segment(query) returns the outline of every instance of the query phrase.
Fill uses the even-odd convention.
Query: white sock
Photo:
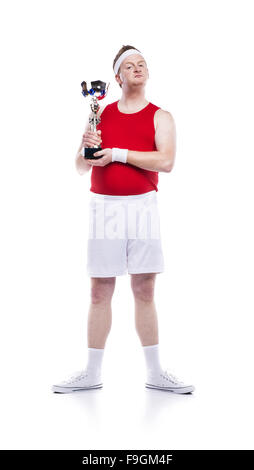
[[[101,370],[103,357],[104,349],[90,348],[88,348],[88,359],[86,369],[91,375],[101,375]]]
[[[155,345],[146,346],[142,346],[144,353],[146,362],[147,370],[147,375],[150,376],[156,376],[163,372],[160,362],[159,353],[159,344],[155,344]]]

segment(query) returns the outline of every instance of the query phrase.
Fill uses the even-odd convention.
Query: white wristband
[[[112,148],[112,162],[114,161],[118,161],[124,163],[126,163],[127,159],[128,149],[126,149]]]

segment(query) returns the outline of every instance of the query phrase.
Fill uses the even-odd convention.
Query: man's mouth
[[[134,76],[136,77],[142,77],[142,74],[138,74],[136,75]]]

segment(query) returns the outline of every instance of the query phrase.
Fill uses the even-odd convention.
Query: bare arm
[[[155,135],[155,142],[157,151],[146,152],[132,151],[128,151],[127,158],[127,162],[138,167],[152,171],[170,172],[173,168],[176,150],[176,132],[175,123],[173,117],[169,112],[162,110],[158,114],[158,123]]]

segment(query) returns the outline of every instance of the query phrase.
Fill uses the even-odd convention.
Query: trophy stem
[[[92,132],[96,132],[96,117],[94,116],[92,121],[91,124],[91,130]]]

